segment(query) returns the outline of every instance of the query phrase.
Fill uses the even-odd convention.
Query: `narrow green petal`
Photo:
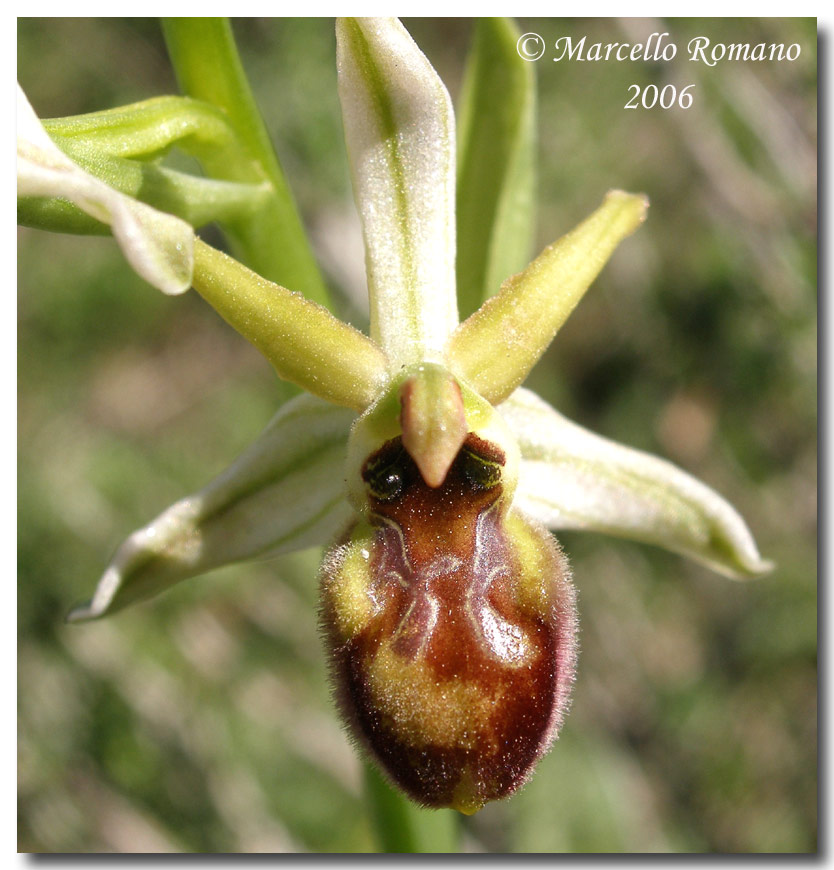
[[[449,95],[433,68],[400,23],[393,19],[340,19],[337,24],[337,49],[340,96],[355,196],[363,225],[370,304],[371,336],[387,354],[393,372],[404,365],[425,360],[441,362],[447,339],[458,323],[455,290],[454,166],[455,162],[454,121]]]
[[[531,392],[520,388],[499,409],[518,439],[522,454],[520,480],[515,502],[519,509],[553,529],[580,529],[591,530],[654,544],[688,556],[729,577],[740,578],[755,576],[772,569],[772,563],[761,558],[752,535],[738,512],[716,492],[667,461],[604,439],[569,421]]]
[[[599,208],[575,229],[548,247],[522,272],[506,280],[497,295],[492,297],[457,329],[450,341],[448,360],[453,371],[470,382],[489,402],[502,402],[525,378],[621,241],[636,229],[644,219],[648,205],[646,197],[610,190]]]
[[[361,411],[371,403],[385,382],[386,360],[377,346],[363,334],[336,318],[321,306],[257,275],[235,260],[198,240],[195,245],[194,288],[232,326],[261,351],[275,368],[279,376],[330,402]]]
[[[521,58],[516,47],[520,33],[512,21],[505,18],[482,18],[476,24],[473,44],[468,60],[458,107],[457,270],[458,305],[462,316],[468,316],[497,291],[506,277],[519,271],[528,263],[532,252],[535,212],[533,192],[535,155],[536,101],[534,66]]]
[[[17,113],[17,190],[20,197],[63,197],[97,220],[110,225],[114,236],[131,267],[149,283],[166,293],[174,294],[186,291],[190,285],[193,262],[194,231],[187,223],[172,215],[161,212],[120,193],[85,171],[62,152],[50,139],[23,92],[18,86]]]
[[[72,621],[97,618],[162,592],[182,580],[237,561],[269,557],[329,542],[349,518],[350,511],[345,498],[344,467],[347,436],[355,415],[347,410],[336,408],[310,396],[300,396],[283,406],[254,444],[238,458],[236,462],[201,491],[179,501],[125,541],[106,570],[91,601],[75,609],[68,618]]]

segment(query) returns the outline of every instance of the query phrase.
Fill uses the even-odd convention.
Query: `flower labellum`
[[[401,435],[389,438],[363,460],[358,472],[363,485],[361,515],[325,561],[322,576],[322,616],[340,708],[353,734],[400,787],[422,805],[474,813],[488,801],[506,796],[520,786],[554,739],[565,710],[574,672],[576,616],[569,566],[555,540],[544,530],[509,508],[519,462],[494,410],[469,389],[462,389],[467,421],[486,419],[488,424],[468,432],[441,482],[427,481]],[[438,377],[438,367],[426,364],[405,380],[406,390],[392,391],[402,399]],[[390,395],[356,424],[353,440],[367,438],[362,432],[392,401]]]

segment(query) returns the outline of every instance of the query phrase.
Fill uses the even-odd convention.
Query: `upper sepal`
[[[402,365],[428,360],[441,361],[447,338],[458,323],[455,289],[455,143],[454,120],[450,98],[440,78],[399,21],[387,18],[342,18],[336,25],[339,90],[355,197],[363,227],[370,306],[371,336],[389,358],[393,372]]]
[[[735,578],[752,577],[767,572],[774,566],[760,556],[751,532],[737,511],[713,490],[669,462],[598,436],[566,419],[533,393],[521,388],[499,407],[502,415],[518,439],[522,457],[516,507],[553,529],[580,529],[597,531],[654,544],[693,558],[720,573]]]

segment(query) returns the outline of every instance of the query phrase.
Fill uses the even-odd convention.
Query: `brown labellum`
[[[399,437],[388,442],[366,461],[361,473],[368,490],[369,509],[325,560],[322,584],[322,623],[327,637],[339,705],[356,739],[372,754],[392,780],[422,805],[475,812],[488,801],[509,795],[522,784],[555,737],[568,702],[575,657],[575,603],[567,562],[551,535],[506,507],[501,477],[505,454],[496,446],[469,433],[440,487],[428,487]]]

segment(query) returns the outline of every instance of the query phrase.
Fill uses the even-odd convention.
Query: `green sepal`
[[[188,578],[234,562],[268,557],[329,543],[351,516],[344,490],[345,443],[355,415],[310,396],[300,396],[283,406],[256,441],[225,471],[203,489],[175,503],[145,527],[135,532],[123,543],[105,571],[91,601],[73,610],[68,618],[75,621],[98,618],[155,595]]]
[[[404,365],[425,361],[441,362],[448,337],[458,322],[455,292],[454,147],[454,120],[450,98],[440,78],[401,24],[393,18],[350,18],[337,21],[337,54],[340,98],[355,198],[363,226],[370,307],[370,333],[389,359],[392,373]]]
[[[553,529],[582,529],[650,543],[687,556],[724,575],[738,579],[756,576],[773,569],[772,563],[761,558],[751,532],[738,512],[719,494],[669,462],[598,436],[571,422],[530,391],[520,388],[498,409],[519,441],[522,457],[515,505],[523,512]]]
[[[209,179],[130,159],[93,155],[86,151],[77,152],[63,139],[55,137],[56,144],[81,167],[116,190],[156,209],[177,216],[197,229],[213,221],[233,220],[257,210],[268,195],[268,186]],[[19,225],[58,232],[94,235],[110,234],[110,227],[86,214],[68,200],[57,197],[19,197],[17,215]]]
[[[233,221],[259,213],[270,195],[270,186],[266,178],[251,182],[214,180],[160,166],[157,161],[174,146],[199,160],[214,159],[229,165],[250,160],[223,111],[207,103],[187,97],[164,96],[99,112],[43,121],[43,126],[58,148],[81,167],[113,188],[154,208],[178,216],[196,228],[213,221]],[[109,230],[69,202],[56,198],[26,197],[18,201],[18,223],[54,231],[88,234],[106,234]]]
[[[76,155],[84,153],[114,157],[139,157],[148,160],[162,156],[175,145],[186,153],[198,158],[211,154],[231,161],[244,146],[237,138],[226,114],[217,107],[203,101],[181,96],[163,96],[107,110],[62,118],[43,120],[44,127],[53,139],[66,140],[72,147]]]
[[[193,265],[194,232],[191,226],[176,216],[160,211],[121,193],[84,169],[60,149],[50,137],[18,84],[17,107],[17,198],[61,198],[71,203],[93,219],[109,226],[124,255],[134,270],[152,285],[169,294],[179,294],[190,288]]]

